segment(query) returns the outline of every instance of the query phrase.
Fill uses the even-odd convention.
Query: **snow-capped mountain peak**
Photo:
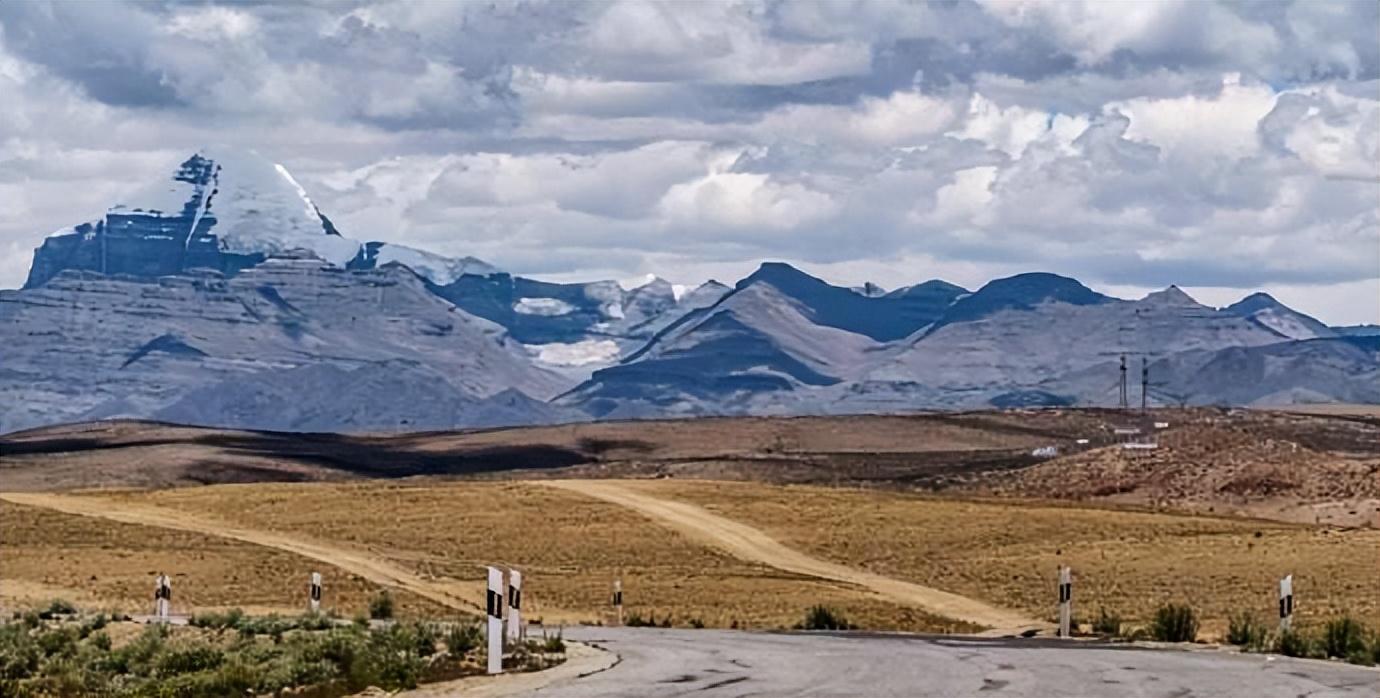
[[[274,162],[254,151],[229,148],[204,148],[180,163],[170,177],[128,195],[108,209],[103,219],[59,230],[48,237],[36,253],[26,288],[40,285],[64,269],[81,269],[103,273],[153,277],[199,268],[234,274],[271,256],[303,251],[340,268],[369,269],[392,262],[403,264],[435,284],[446,285],[466,274],[489,275],[498,270],[474,257],[452,258],[403,246],[379,242],[362,243],[342,235],[283,164]]]

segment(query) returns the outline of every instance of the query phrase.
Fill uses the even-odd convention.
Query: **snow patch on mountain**
[[[1332,334],[1321,334],[1298,318],[1296,314],[1286,311],[1282,312],[1276,309],[1266,309],[1254,313],[1251,317],[1260,324],[1286,337],[1297,340],[1318,338]]]
[[[520,298],[513,308],[516,313],[527,315],[550,316],[557,316],[572,313],[576,308],[572,304],[553,298]]]
[[[420,275],[437,284],[444,285],[451,283],[465,274],[487,275],[497,273],[498,269],[474,257],[451,258],[405,246],[391,244],[381,244],[374,258],[375,264],[379,266],[389,263],[398,263],[408,267]]]
[[[609,365],[615,362],[621,353],[619,345],[611,340],[585,340],[571,343],[552,343],[540,345],[525,345],[529,351],[533,352],[539,362],[551,366],[565,367],[588,366],[600,364]]]

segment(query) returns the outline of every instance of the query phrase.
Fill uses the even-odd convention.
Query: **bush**
[[[478,624],[470,623],[460,623],[450,627],[444,637],[444,642],[451,655],[458,657],[462,657],[481,645],[481,632]]]
[[[412,688],[427,679],[449,678],[475,670],[472,663],[461,663],[464,653],[480,644],[479,626],[470,623],[450,627],[442,638],[458,657],[426,659],[437,651],[438,627],[427,623],[392,623],[374,630],[351,626],[336,626],[319,618],[248,617],[200,616],[197,624],[210,629],[239,626],[233,640],[195,633],[169,634],[168,626],[154,625],[122,647],[114,650],[107,631],[88,629],[101,623],[90,618],[43,623],[31,627],[18,623],[0,624],[0,696],[118,696],[141,697],[281,695],[286,691],[321,698],[355,692],[374,685],[387,691]],[[529,657],[520,668],[542,668],[559,659],[547,657],[565,649],[560,635],[527,642],[519,649]],[[278,635],[280,641],[269,643],[255,638],[260,634]],[[310,627],[323,629],[284,633]]]
[[[438,634],[435,626],[429,623],[422,622],[418,622],[413,626],[414,645],[419,656],[424,657],[432,656],[436,651],[436,646],[438,639]]]
[[[1366,652],[1365,630],[1362,625],[1348,615],[1329,621],[1324,628],[1322,649],[1327,657],[1331,658],[1348,659],[1355,658],[1360,659]]]
[[[807,612],[805,618],[796,628],[807,630],[848,630],[854,628],[842,615],[823,605],[817,605],[810,608]]]
[[[104,652],[109,652],[112,647],[112,642],[108,633],[104,632],[95,632],[90,636],[89,640],[93,647]]]
[[[217,649],[201,643],[173,648],[158,657],[156,675],[164,678],[182,674],[201,672],[217,668],[223,664],[225,659],[224,654]]]
[[[62,616],[75,614],[77,610],[74,605],[65,600],[59,599],[53,599],[47,607],[38,614],[41,619],[47,620]]]
[[[1243,612],[1230,616],[1227,638],[1228,643],[1239,646],[1250,651],[1254,651],[1266,645],[1268,634],[1267,628],[1262,624],[1250,613]]]
[[[1098,616],[1092,623],[1092,630],[1094,634],[1107,637],[1116,637],[1121,635],[1123,623],[1123,618],[1119,615],[1108,611],[1104,608],[1100,608]]]
[[[541,645],[541,651],[548,653],[565,653],[565,646],[562,635],[559,631],[556,635],[545,636]]]
[[[369,618],[376,620],[386,620],[394,618],[394,603],[389,591],[384,590],[370,600],[369,605]]]
[[[1303,630],[1291,628],[1280,632],[1276,638],[1275,651],[1279,654],[1290,657],[1306,657],[1321,658],[1322,654],[1318,643]]]
[[[1191,642],[1197,639],[1198,621],[1192,608],[1186,605],[1168,604],[1157,609],[1150,629],[1152,637],[1156,640],[1164,642]]]

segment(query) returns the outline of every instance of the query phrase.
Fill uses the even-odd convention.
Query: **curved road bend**
[[[1019,639],[871,634],[760,633],[737,631],[586,627],[568,629],[567,637],[607,649],[621,658],[613,667],[584,677],[559,680],[543,688],[509,694],[546,698],[658,698],[676,696],[719,698],[746,696],[842,696],[953,697],[1144,696],[1154,698],[1299,698],[1374,698],[1380,694],[1380,671],[1342,664],[1205,650],[1189,651],[1109,645],[1052,639]]]

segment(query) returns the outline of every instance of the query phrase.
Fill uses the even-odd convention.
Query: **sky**
[[[343,233],[352,238],[398,242],[453,256],[473,255],[514,273],[552,280],[632,279],[651,272],[681,284],[742,278],[764,260],[786,260],[835,283],[896,287],[938,277],[972,288],[1010,273],[1052,270],[1124,298],[1176,283],[1204,303],[1223,306],[1258,288],[1331,324],[1380,323],[1380,2],[1103,2],[994,0],[934,2],[345,2],[304,3],[0,2],[0,289],[22,285],[34,248],[52,231],[96,217],[203,146],[248,147],[286,166]]]

